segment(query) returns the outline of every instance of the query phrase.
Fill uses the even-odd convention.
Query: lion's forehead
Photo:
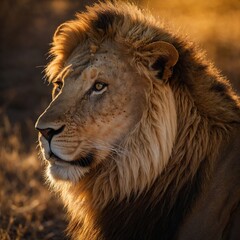
[[[95,79],[98,77],[103,75],[116,78],[120,72],[125,73],[129,67],[130,59],[129,61],[128,56],[122,54],[120,50],[119,51],[114,43],[110,44],[110,47],[104,43],[100,46],[99,46],[95,52],[91,52],[90,46],[84,48],[78,47],[76,49],[66,62],[66,65],[71,65],[73,70],[71,75],[75,77],[77,74],[82,80],[91,79]]]

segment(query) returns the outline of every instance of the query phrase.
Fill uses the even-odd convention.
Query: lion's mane
[[[131,150],[128,155],[112,163],[101,166],[92,175],[91,173],[78,184],[73,185],[69,183],[54,183],[54,187],[61,193],[70,214],[70,221],[69,230],[74,238],[89,239],[173,239],[185,217],[197,201],[214,175],[221,149],[230,140],[236,124],[240,124],[240,115],[239,100],[226,79],[204,58],[204,54],[191,43],[182,37],[173,33],[147,13],[130,4],[122,3],[100,3],[87,9],[85,13],[77,14],[76,19],[62,24],[56,31],[51,52],[53,58],[47,68],[46,72],[49,79],[53,80],[64,66],[65,62],[76,47],[89,39],[97,46],[106,40],[116,42],[125,46],[129,53],[135,54],[135,62],[136,70],[152,82],[152,89],[149,94],[147,111],[135,130],[129,136],[125,147]],[[172,76],[167,80],[172,91],[168,93],[164,86],[156,83],[161,72],[157,65],[151,72],[144,65],[145,56],[136,54],[140,48],[156,41],[164,41],[172,44],[178,51],[179,59],[173,70]],[[155,157],[157,151],[161,152],[163,161],[159,162]]]

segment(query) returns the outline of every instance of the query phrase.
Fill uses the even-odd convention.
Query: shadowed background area
[[[39,1],[27,0],[3,0],[0,4],[0,25],[1,29],[0,42],[0,137],[1,144],[0,149],[0,239],[63,239],[63,232],[66,225],[63,208],[58,201],[58,197],[50,195],[44,183],[41,161],[37,156],[36,144],[37,134],[34,130],[34,122],[47,105],[51,98],[51,87],[43,79],[44,75],[43,71],[47,61],[47,54],[53,34],[57,26],[64,21],[72,19],[77,11],[84,10],[86,4],[91,4],[96,1],[50,0]],[[140,6],[148,9],[156,16],[183,34],[188,34],[190,39],[197,43],[200,47],[206,50],[206,54],[232,83],[235,90],[240,94],[240,23],[239,19],[240,13],[240,0],[214,0],[210,1],[178,0],[161,1],[157,0],[135,1]]]

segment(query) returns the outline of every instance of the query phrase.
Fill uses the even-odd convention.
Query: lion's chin
[[[78,182],[90,171],[90,167],[83,167],[71,165],[67,163],[60,163],[60,164],[56,162],[49,162],[47,170],[47,174],[48,178],[52,181],[59,181],[59,180],[72,182],[74,183]]]
[[[49,180],[53,182],[61,180],[64,181],[74,182],[75,183],[79,181],[89,172],[91,163],[93,162],[94,155],[91,153],[88,154],[84,157],[79,158],[81,159],[76,160],[68,161],[61,159],[57,156],[51,152],[52,153],[46,154],[48,155],[43,154],[43,158],[46,160],[47,164],[47,176]]]

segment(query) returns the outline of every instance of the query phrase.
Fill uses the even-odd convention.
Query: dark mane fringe
[[[108,205],[98,217],[99,224],[101,225],[102,233],[104,239],[114,239],[118,240],[129,239],[137,240],[150,239],[162,239],[160,240],[175,239],[178,228],[184,217],[191,208],[195,201],[201,191],[202,183],[206,176],[206,171],[209,167],[208,164],[208,160],[205,159],[202,163],[195,176],[188,182],[186,182],[179,192],[174,204],[172,204],[172,199],[174,187],[169,187],[163,198],[159,199],[155,196],[153,202],[151,198],[155,188],[157,188],[161,182],[161,178],[155,183],[150,191],[143,193],[136,200],[136,196],[133,196],[132,199],[123,201],[118,205],[114,202],[109,203]],[[114,221],[112,220],[114,215]]]

